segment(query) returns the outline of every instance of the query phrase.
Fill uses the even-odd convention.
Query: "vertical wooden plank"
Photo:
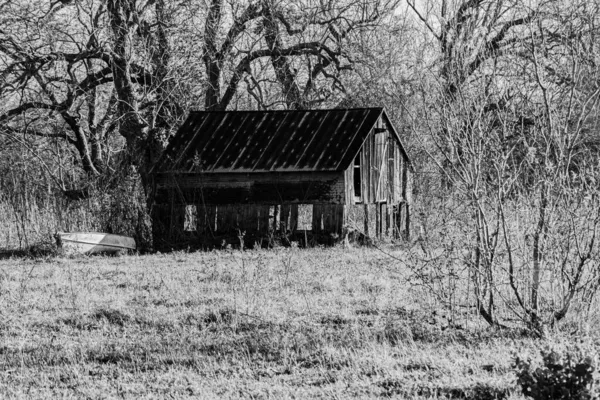
[[[260,224],[259,223],[259,216],[260,214],[259,209],[257,205],[251,205],[250,207],[249,205],[246,215],[246,217],[249,229],[252,232],[258,232]]]
[[[212,234],[215,230],[215,224],[216,206],[211,205],[197,204],[197,232],[202,235]]]
[[[375,160],[376,152],[375,133],[372,133],[370,137],[370,147],[371,145],[369,161],[370,167],[370,188],[369,188],[371,203],[375,202],[377,197],[376,194],[377,172],[375,168],[376,164],[376,158]]]
[[[368,237],[369,235],[369,208],[367,203],[364,203],[363,207],[364,209],[364,235]]]
[[[328,225],[324,228],[330,233],[339,233],[338,230],[338,213],[339,205],[330,205],[328,215],[326,220]]]
[[[343,227],[345,223],[346,207],[347,206],[343,205],[338,204],[333,206],[335,207],[334,211],[333,226],[332,225],[333,232],[337,233],[338,235],[342,235],[343,231]]]
[[[377,202],[379,198],[379,192],[378,194],[379,186],[379,166],[380,168],[379,157],[380,147],[378,142],[380,135],[374,132],[373,137],[372,165],[372,182],[373,198],[373,202]],[[376,228],[376,237],[378,233]],[[377,216],[376,219],[377,222]]]
[[[216,209],[217,216],[216,221],[216,232],[221,233],[226,233],[229,229],[230,210],[230,206],[226,205],[218,205]]]
[[[354,159],[350,166],[344,173],[344,186],[345,190],[344,191],[345,195],[344,204],[355,204],[354,181]]]
[[[318,222],[322,222],[322,227],[316,232],[327,233],[334,233],[341,234],[342,232],[344,217],[344,212],[345,208],[344,205],[334,204],[320,204],[317,208],[317,212],[321,216],[316,218],[317,220],[313,220],[313,225]],[[317,226],[321,226],[319,223]]]
[[[322,205],[318,204],[313,204],[312,219],[312,232],[315,233],[321,233],[322,230],[321,225],[322,223],[323,209]]]
[[[410,205],[412,204],[412,200],[413,180],[413,174],[408,166],[408,162],[407,164],[406,171],[406,187],[405,191],[406,191],[405,195],[407,203]]]
[[[362,200],[365,204],[370,202],[369,190],[370,184],[370,165],[369,161],[370,149],[370,142],[368,136],[364,143],[363,148],[361,152],[361,192]]]
[[[394,237],[398,239],[401,235],[402,227],[402,204],[400,203],[395,206],[394,219]]]
[[[239,228],[240,214],[242,206],[239,204],[234,204],[230,205],[231,208],[229,221],[230,231],[236,234],[237,236]]]
[[[406,203],[404,200],[399,206],[400,212],[400,236],[402,236],[402,238],[406,238],[406,227],[410,225],[410,224],[411,223],[406,221],[407,216]]]
[[[383,237],[384,229],[384,212],[383,203],[379,203],[378,205],[379,219],[379,237],[381,238]]]
[[[267,233],[269,230],[269,216],[270,206],[268,205],[259,205],[255,207],[257,211],[258,225],[258,231],[261,233]]]
[[[251,230],[248,228],[250,224],[248,220],[248,211],[249,205],[242,205],[238,208],[237,227],[241,232],[248,231]]]
[[[387,173],[388,155],[388,132],[375,133],[375,152],[374,150],[375,163],[374,168],[376,179],[374,188],[375,192],[375,201],[385,201],[387,198],[386,193],[388,185]]]
[[[237,219],[238,207],[235,205],[226,205],[226,214],[224,218],[225,222],[225,232],[237,234],[237,228],[238,224]]]
[[[258,232],[260,229],[261,224],[260,223],[260,214],[261,216],[260,210],[260,206],[256,205],[252,205],[251,212],[251,216],[253,229],[253,232]]]
[[[220,232],[224,230],[225,224],[224,216],[226,216],[227,215],[226,210],[226,206],[224,205],[217,205],[216,208],[216,215],[215,232],[219,233]]]
[[[395,200],[394,197],[394,176],[395,142],[388,130],[388,135],[387,140],[388,144],[387,165],[387,182],[388,184],[386,189],[387,193],[386,199],[388,205],[393,204]]]
[[[332,205],[326,205],[328,204],[324,205],[321,205],[321,210],[322,232],[325,233],[329,233],[331,232],[333,213],[332,215],[333,209]]]
[[[389,183],[388,182],[388,163],[389,151],[388,149],[389,145],[388,134],[387,132],[382,135],[383,147],[381,157],[381,177],[380,181],[381,189],[380,187],[381,195],[381,201],[386,201],[389,199],[388,192]]]
[[[395,142],[394,151],[394,175],[393,179],[394,195],[394,204],[399,203],[402,199],[402,195],[401,186],[402,188],[401,179],[401,159],[402,155],[398,144]]]
[[[290,209],[291,211],[290,205],[288,204],[283,204],[281,205],[280,218],[280,225],[279,229],[284,233],[288,231],[289,227]]]
[[[298,227],[298,205],[296,204],[291,204],[290,206],[290,210],[289,223],[288,228],[292,233],[296,231]]]
[[[247,216],[251,229],[252,232],[258,232],[260,228],[260,224],[259,219],[260,221],[260,210],[258,205],[254,204],[249,207],[249,208]]]
[[[379,207],[380,215],[380,237],[383,237],[385,231],[384,226],[385,228],[385,218],[384,207],[384,203],[380,203]]]
[[[182,235],[184,230],[185,214],[185,205],[177,204],[172,203],[170,213],[171,215],[169,227],[169,236],[168,234],[170,240],[176,240]]]
[[[374,191],[374,201],[376,202],[380,200],[380,192],[379,194],[380,186],[380,168],[381,164],[380,159],[381,147],[380,143],[381,133],[375,133],[374,136],[373,167],[374,177],[373,187]]]
[[[385,236],[390,236],[391,234],[391,203],[389,202],[385,204]]]
[[[238,234],[244,231],[243,227],[245,210],[246,206],[241,204],[236,206],[235,219],[235,229],[237,234]]]
[[[276,232],[280,230],[280,206],[278,205],[274,205],[273,214],[273,222],[272,229],[275,233]]]
[[[380,220],[379,203],[376,203],[375,212],[375,236],[378,238],[380,238]]]

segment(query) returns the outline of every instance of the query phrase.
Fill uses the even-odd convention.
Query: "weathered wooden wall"
[[[194,204],[195,210],[193,223],[186,219],[186,208],[191,205],[173,203],[154,206],[152,211],[155,246],[158,250],[166,250],[174,248],[196,247],[211,247],[224,241],[238,245],[240,240],[245,240],[247,245],[259,240],[276,238],[290,240],[305,229],[299,226],[299,204],[283,204],[275,205],[253,204],[204,205],[200,203]],[[334,204],[312,204],[308,210],[309,223],[312,222],[307,232],[317,243],[324,238],[328,241],[333,237],[341,239],[345,220],[345,206]]]
[[[360,160],[361,188],[361,195],[358,202],[372,204],[386,202],[384,203],[396,204],[407,200],[407,174],[409,170],[408,162],[405,157],[405,153],[401,150],[400,145],[393,134],[388,124],[380,120],[365,141],[359,154]],[[344,181],[345,185],[344,192],[345,199],[344,204],[356,204],[357,200],[354,188],[354,165],[351,165],[344,173]]]
[[[203,173],[157,174],[155,202],[159,204],[166,204],[174,201],[179,204],[193,204],[201,200],[203,204],[247,204],[316,203],[343,204],[345,200],[344,172],[291,172],[289,173]]]
[[[345,187],[344,192],[347,209],[347,223],[350,228],[357,229],[369,236],[374,237],[390,236],[408,238],[410,230],[410,206],[412,199],[411,192],[411,172],[409,162],[394,134],[390,125],[385,121],[380,119],[363,144],[359,154],[360,160],[360,175],[361,191],[360,196],[356,195],[354,185],[354,175],[356,170],[354,164],[344,171],[344,179]]]
[[[345,206],[346,225],[349,232],[356,231],[369,237],[376,238],[388,237],[408,239],[410,231],[409,205],[404,202],[392,205],[384,203],[376,204],[358,204]]]

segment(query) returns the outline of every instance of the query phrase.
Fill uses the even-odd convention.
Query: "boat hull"
[[[104,233],[82,232],[75,232],[73,233],[60,233],[56,234],[58,247],[68,254],[110,254],[121,253],[136,250],[135,240],[130,237]]]

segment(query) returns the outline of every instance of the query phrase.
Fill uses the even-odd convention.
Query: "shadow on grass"
[[[24,249],[0,249],[0,260],[3,260],[19,258],[42,258],[54,256],[58,253],[55,246],[44,244],[37,244]]]
[[[472,386],[462,387],[436,387],[432,386],[412,387],[405,382],[401,382],[396,380],[385,380],[376,384],[383,389],[382,395],[385,397],[407,396],[408,397],[416,395],[428,398],[442,398],[453,399],[476,400],[502,400],[508,398],[511,393],[511,388],[504,388],[478,383]]]
[[[58,318],[55,323],[41,324],[46,328],[58,332],[62,330],[64,326],[82,331],[90,331],[103,329],[107,325],[117,328],[127,329],[134,328],[135,332],[145,331],[148,335],[167,331],[170,332],[178,329],[169,320],[151,320],[147,319],[142,316],[132,316],[116,309],[104,308],[100,308],[89,314],[79,314],[63,318]]]
[[[360,309],[355,311],[359,324],[372,328],[378,342],[386,342],[393,346],[403,343],[415,342],[433,344],[458,344],[468,346],[474,343],[486,343],[499,339],[524,339],[537,337],[527,329],[492,328],[474,329],[465,329],[458,325],[454,325],[446,321],[440,322],[440,319],[426,312],[412,310],[408,311],[402,308],[384,310]],[[334,319],[332,316],[329,320]]]

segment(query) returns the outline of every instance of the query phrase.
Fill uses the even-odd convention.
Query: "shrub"
[[[530,358],[526,361],[516,356],[514,367],[517,375],[517,382],[525,396],[536,400],[549,399],[563,400],[572,399],[584,400],[596,398],[594,394],[594,385],[596,364],[592,355],[586,355],[580,350],[560,352],[549,348],[541,349],[542,365],[535,367]]]

